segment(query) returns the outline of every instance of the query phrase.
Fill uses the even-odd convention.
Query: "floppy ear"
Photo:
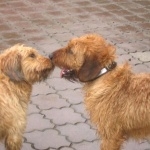
[[[101,69],[101,67],[99,61],[94,57],[89,56],[87,57],[86,57],[84,62],[78,73],[78,77],[81,82],[85,82],[95,79],[99,73]]]
[[[24,78],[21,67],[21,57],[18,53],[13,51],[14,52],[10,52],[4,56],[1,60],[1,68],[2,72],[8,76],[9,76],[10,79],[14,81],[22,81]]]

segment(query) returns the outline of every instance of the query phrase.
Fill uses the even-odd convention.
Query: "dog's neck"
[[[112,63],[105,67],[101,69],[99,74],[98,74],[96,78],[92,79],[92,81],[102,76],[108,72],[114,69],[117,65],[117,63],[116,62],[112,62]]]

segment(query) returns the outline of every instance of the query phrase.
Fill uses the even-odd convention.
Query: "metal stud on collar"
[[[109,71],[113,69],[117,66],[117,63],[116,62],[112,62],[112,64],[111,64],[106,67],[108,71],[109,69]]]

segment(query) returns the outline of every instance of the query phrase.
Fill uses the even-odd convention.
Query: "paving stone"
[[[5,20],[14,21],[12,22],[17,22],[24,21],[23,17],[21,15],[17,14],[9,16],[8,15],[5,19]]]
[[[130,53],[133,57],[137,58],[141,61],[143,62],[147,62],[150,61],[150,52],[138,52],[136,53]]]
[[[146,65],[149,69],[150,67],[150,62],[145,62],[144,65]]]
[[[51,39],[49,37],[39,36],[38,37],[36,36],[32,37],[34,36],[30,37],[26,40],[30,41],[35,44],[38,43],[38,45],[43,44],[51,43]]]
[[[9,2],[10,7],[26,7],[27,5],[23,2],[18,2],[20,1],[16,2],[14,1],[10,3]]]
[[[140,15],[144,18],[148,18],[146,19],[150,20],[150,14],[148,13]]]
[[[100,8],[96,6],[90,7],[91,6],[87,6],[83,8],[85,9],[83,10],[86,10],[88,12],[97,12],[101,9]]]
[[[50,30],[42,29],[46,31],[45,32],[49,34],[51,37],[52,39],[53,37],[54,36],[52,35],[57,34],[58,30],[60,35],[60,33],[65,33],[69,31],[71,29],[68,29],[64,28],[64,25],[61,25],[58,23],[51,27],[53,29]]]
[[[51,76],[51,78],[60,78],[61,74],[60,76],[61,72],[61,68],[60,70],[57,66],[52,73]],[[47,81],[46,81],[50,86],[51,83]]]
[[[52,79],[48,79],[47,82],[49,82],[54,89],[59,91],[69,89],[74,89],[81,88],[81,85],[80,84],[75,82],[75,83],[70,82],[65,80],[65,79],[58,78],[54,78]]]
[[[138,25],[142,28],[147,29],[145,30],[150,30],[150,23],[149,22],[147,23],[141,23]]]
[[[123,48],[129,53],[141,52],[146,51],[148,50],[147,45],[143,43],[143,40],[141,40],[141,41],[133,43],[133,42],[129,44],[122,44],[122,48]],[[138,35],[134,35],[137,36],[138,38]]]
[[[54,44],[53,42],[51,45],[51,43],[39,45],[37,46],[46,53],[48,54],[46,55],[49,55],[56,50],[62,47],[61,46],[58,42],[57,43],[55,39],[53,39]],[[50,36],[50,38],[51,38],[51,37]]]
[[[1,9],[1,14],[7,16],[14,14],[15,14],[17,13],[13,10],[12,10],[8,7],[6,8],[2,10]]]
[[[88,119],[89,117],[85,107],[86,107],[84,103],[79,103],[81,104],[72,105],[71,107],[77,112],[81,114],[86,118]]]
[[[19,22],[12,22],[12,27],[16,28],[15,27],[17,26],[19,30],[22,29],[27,28],[33,25],[32,24],[32,23],[27,20]]]
[[[124,16],[131,15],[131,12],[127,11],[129,10],[124,10],[122,9],[120,10],[112,10],[111,12],[117,15],[123,15]]]
[[[130,48],[132,47],[130,46],[131,43],[130,44],[127,43],[120,43],[120,44],[117,44],[117,47],[119,47],[117,48],[118,51],[118,48],[120,48],[126,51],[126,52],[130,52]],[[133,52],[135,52],[136,49]],[[132,52],[132,51],[131,52]]]
[[[39,35],[43,34],[41,35],[45,34],[40,32],[42,32],[41,29],[33,27],[28,28],[26,29],[27,28],[20,29],[20,32],[25,36],[31,37],[33,35],[38,35],[41,34]]]
[[[143,31],[143,33],[141,32],[136,32],[134,33],[127,33],[123,34],[129,39],[129,43],[128,41],[129,44],[130,42],[129,46],[132,47],[137,51],[140,51],[138,50],[143,51],[144,46],[146,46],[143,41],[145,40],[143,39],[147,37],[145,35]],[[133,41],[134,42],[135,40],[135,43],[131,43]],[[131,49],[133,48],[128,48]]]
[[[27,123],[26,131],[24,132],[31,132],[37,130],[44,130],[49,128],[53,128],[54,126],[55,125],[51,123],[50,120],[46,119],[44,119],[44,115],[40,114],[32,114],[28,116]]]
[[[143,7],[144,8],[138,8],[140,9],[135,8],[129,10],[132,11],[137,14],[149,13],[148,12],[148,10]]]
[[[104,18],[108,20],[111,19],[112,15],[108,12],[95,12],[95,16],[100,17],[101,17],[101,20],[104,20]]]
[[[9,47],[7,46],[9,45],[3,44],[5,43],[1,44],[0,42],[0,53]]]
[[[67,99],[61,98],[60,97],[58,94],[51,94],[49,95],[42,95],[36,96],[32,98],[32,103],[38,106],[38,108],[42,110],[47,109],[56,108],[69,107],[70,104],[65,100]]]
[[[43,82],[41,83],[37,83],[33,86],[32,95],[33,96],[40,95],[40,94],[44,95],[48,94],[55,93],[55,90],[47,84]]]
[[[86,120],[86,122],[91,128],[92,129],[96,130],[96,128],[95,124],[92,123],[90,119]]]
[[[24,16],[24,14],[28,14],[30,12],[31,13],[32,11],[32,13],[36,11],[35,7],[31,6],[27,6],[29,7],[19,7],[15,8],[16,12],[17,12]]]
[[[88,142],[84,141],[85,142],[75,144],[75,143],[71,146],[77,150],[93,150],[91,149],[95,150],[99,150],[100,145],[100,141],[98,140],[96,140],[92,142]]]
[[[84,123],[77,123],[79,124],[71,125],[73,124],[68,124],[65,126],[57,126],[57,128],[61,133],[62,135],[66,135],[69,141],[74,142],[80,142],[85,140],[86,141],[91,141],[96,140],[97,136],[96,138],[96,134],[95,130],[90,129],[90,126]]]
[[[137,64],[139,65],[135,65],[133,68],[133,71],[137,73],[145,72],[146,74],[146,72],[149,73],[150,72],[150,68],[149,68],[145,65],[141,64]]]
[[[141,61],[137,60],[139,59],[134,58],[130,55],[129,54],[125,54],[117,57],[117,61],[120,65],[120,63],[123,64],[126,62],[127,62],[131,65],[133,66],[139,64],[141,64]]]
[[[0,150],[4,150],[5,149],[4,142],[1,141],[0,146]]]
[[[126,37],[121,37],[123,36],[119,37],[121,36],[118,37],[117,35],[111,37],[110,35],[108,38],[108,40],[115,44],[115,45],[118,44],[124,43],[126,40],[127,42]]]
[[[43,15],[42,17],[34,17],[34,19],[33,18],[30,18],[31,21],[32,21],[33,24],[41,27],[42,29],[43,27],[48,27],[52,25],[55,25],[55,23],[53,21],[50,21],[45,18]],[[35,18],[37,18],[36,20]],[[39,20],[38,18],[40,18]],[[42,19],[41,19],[42,18]]]
[[[38,131],[34,131],[32,134],[28,133],[25,134],[25,138],[27,139],[27,142],[29,142],[33,144],[36,149],[44,150],[50,148],[54,148],[58,149],[59,147],[68,146],[70,145],[70,142],[67,141],[65,137],[60,135],[58,132],[58,131],[51,129],[47,129],[49,130],[46,130],[42,132]]]
[[[77,31],[78,31],[78,32],[83,30],[84,28],[84,23],[81,23],[77,22],[76,24],[75,22],[69,30],[73,33]]]
[[[119,45],[118,48],[116,51],[116,55],[122,55],[129,53],[122,48],[119,48]],[[118,56],[118,57],[119,57],[120,56]]]
[[[19,43],[25,43],[25,40],[23,39],[8,39],[10,40],[6,40],[5,42],[8,46],[9,44],[9,47]]]
[[[137,16],[125,16],[125,17],[128,21],[135,22],[142,22],[146,20],[143,18],[141,18]]]
[[[144,1],[138,1],[136,2],[144,6],[150,5],[150,1],[146,0]]]
[[[67,101],[71,104],[77,104],[83,102],[83,95],[82,90],[78,89],[76,90],[72,90],[68,89],[68,90],[58,92],[58,94],[62,95],[63,98],[67,99]]]
[[[31,144],[25,143],[23,143],[22,148],[21,150],[35,150],[35,149],[31,147]]]
[[[111,9],[112,10],[118,10],[123,9],[121,7],[114,4],[109,4],[103,7],[109,10]]]
[[[131,140],[128,141],[123,144],[123,150],[131,150],[129,149],[136,150],[146,150],[150,149],[150,144],[148,142],[142,141],[138,142]]]
[[[128,32],[137,31],[137,28],[133,27],[135,26],[127,25],[122,25],[124,26],[119,26],[117,27],[119,31],[120,30],[122,32]]]
[[[34,106],[31,102],[28,106],[28,115],[32,114],[33,113],[39,113],[40,112],[40,108],[39,110],[35,104]]]
[[[16,38],[18,38],[22,37],[18,34],[14,32],[9,32],[5,33],[2,33],[3,38],[8,39],[14,38],[12,39]]]
[[[89,1],[80,1],[78,2],[74,2],[79,6],[90,6],[92,3]]]
[[[24,29],[20,29],[20,31],[27,40],[33,43],[35,42],[31,40],[33,39],[34,41],[34,39],[38,40],[39,39],[40,41],[40,37],[46,37],[47,35],[47,33],[44,33],[41,29],[33,28],[27,28],[29,29],[23,28]],[[42,43],[36,43],[37,47],[38,46]],[[44,38],[41,38],[41,40],[44,40]],[[52,43],[51,42],[50,39],[48,42]],[[45,41],[46,43],[46,40]]]
[[[47,117],[45,118],[51,119],[53,123],[59,125],[63,125],[68,123],[73,124],[80,122],[85,122],[85,119],[80,115],[82,114],[76,113],[75,113],[73,109],[69,108],[63,108],[61,109],[55,109],[47,110],[43,110],[42,113],[43,114]]]
[[[53,37],[58,40],[60,41],[64,41],[68,42],[72,37],[73,39],[73,34],[71,33],[64,33],[62,34],[54,34]],[[67,20],[68,20],[68,19],[67,18]]]
[[[131,9],[138,8],[142,8],[142,6],[137,3],[132,2],[130,3],[122,3],[122,5],[121,6],[125,8]]]
[[[59,149],[61,150],[75,150],[73,148],[65,147],[61,148]]]

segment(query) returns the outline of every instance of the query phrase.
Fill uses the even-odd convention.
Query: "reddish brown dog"
[[[55,65],[63,69],[62,76],[70,80],[78,80],[84,83],[85,99],[85,104],[90,116],[91,120],[96,126],[99,134],[101,138],[101,150],[120,150],[123,142],[129,138],[139,139],[148,137],[150,134],[150,74],[135,74],[131,71],[130,67],[127,63],[121,66],[116,64],[115,59],[115,48],[111,45],[106,42],[101,36],[94,34],[88,34],[90,35],[85,35],[78,38],[75,38],[70,41],[67,46],[56,51],[50,56]]]

